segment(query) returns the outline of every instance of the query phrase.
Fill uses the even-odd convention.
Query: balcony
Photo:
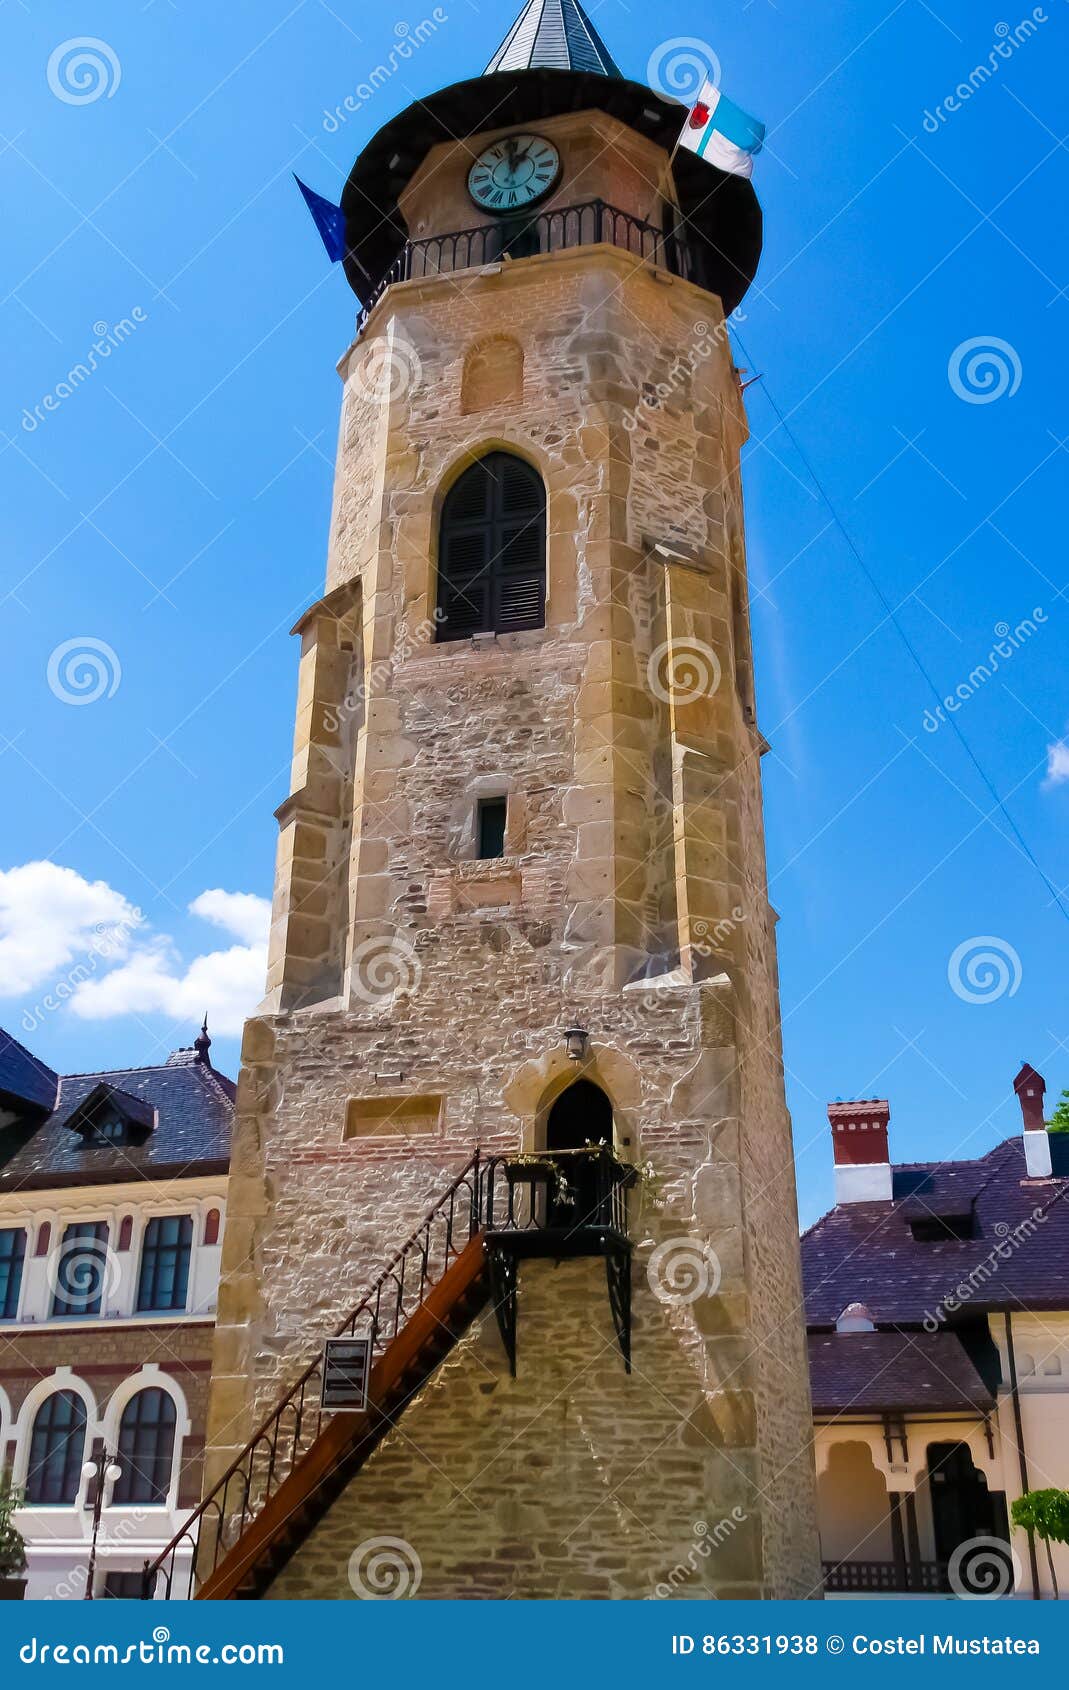
[[[364,303],[357,319],[357,337],[384,292],[396,283],[425,279],[587,246],[606,244],[631,253],[635,258],[706,287],[702,254],[679,236],[598,199],[529,216],[509,217],[475,227],[407,243]]]

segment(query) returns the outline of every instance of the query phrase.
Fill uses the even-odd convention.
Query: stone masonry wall
[[[549,1103],[578,1071],[602,1085],[612,1102],[618,1154],[650,1169],[635,1208],[636,1371],[628,1380],[612,1341],[602,1264],[523,1264],[518,1381],[507,1380],[492,1320],[465,1341],[288,1568],[271,1594],[346,1595],[349,1554],[371,1536],[406,1537],[423,1565],[419,1595],[648,1596],[667,1578],[672,1594],[810,1595],[819,1583],[789,1126],[783,1098],[773,915],[768,906],[745,609],[738,455],[746,424],[715,298],[608,248],[590,248],[392,288],[348,360],[324,627],[338,595],[359,585],[366,687],[343,790],[353,793],[344,968],[337,992],[318,1003],[308,991],[340,937],[316,904],[338,826],[322,785],[297,785],[282,813],[269,998],[245,1031],[211,1406],[209,1471],[218,1472],[472,1151],[539,1146]],[[547,627],[539,632],[435,644],[436,521],[446,487],[472,457],[494,446],[522,452],[545,477],[549,517]],[[463,413],[463,370],[472,344],[489,333],[514,337],[522,349],[522,397]],[[505,859],[472,861],[473,805],[485,790],[509,794]],[[379,1100],[385,1114],[416,1097],[420,1129],[347,1136],[350,1100]],[[299,715],[296,771],[310,745],[342,759],[344,734],[313,692]],[[563,1051],[562,1031],[576,1020],[590,1032],[589,1060],[577,1071]],[[728,1516],[713,1556],[693,1548]]]

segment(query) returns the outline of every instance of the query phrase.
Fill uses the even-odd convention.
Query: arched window
[[[546,501],[544,484],[536,471],[523,460],[504,452],[492,452],[465,470],[445,498],[440,525],[438,563],[438,640],[448,642],[481,632],[510,632],[544,626],[546,569]]]
[[[176,1426],[176,1406],[169,1393],[155,1386],[139,1391],[127,1404],[121,1417],[116,1460],[122,1474],[114,1486],[112,1501],[118,1504],[164,1504],[171,1482]]]
[[[76,1501],[79,1490],[86,1434],[86,1410],[81,1398],[76,1392],[62,1391],[50,1395],[38,1410],[33,1426],[25,1487],[27,1505],[71,1505]]]
[[[139,1281],[137,1307],[139,1311],[185,1310],[186,1306],[193,1233],[192,1219],[189,1215],[160,1217],[150,1220],[145,1232]]]

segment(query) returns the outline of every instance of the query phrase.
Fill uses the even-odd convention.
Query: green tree
[[[1055,1600],[1059,1598],[1059,1594],[1051,1543],[1069,1544],[1069,1491],[1054,1488],[1029,1491],[1012,1503],[1011,1516],[1014,1525],[1032,1533],[1043,1541],[1046,1550]]]
[[[12,1485],[10,1473],[4,1472],[0,1477],[0,1578],[18,1578],[26,1567],[25,1543],[13,1522],[13,1514],[22,1503],[22,1496]]]
[[[1054,1133],[1069,1133],[1069,1090],[1063,1090],[1058,1104],[1048,1124],[1048,1131]]]

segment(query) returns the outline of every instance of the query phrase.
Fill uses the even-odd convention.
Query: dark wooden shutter
[[[521,459],[497,451],[480,460],[461,476],[444,501],[439,544],[439,640],[455,640],[482,631],[507,632],[544,626],[546,526],[544,485],[536,471]]]

